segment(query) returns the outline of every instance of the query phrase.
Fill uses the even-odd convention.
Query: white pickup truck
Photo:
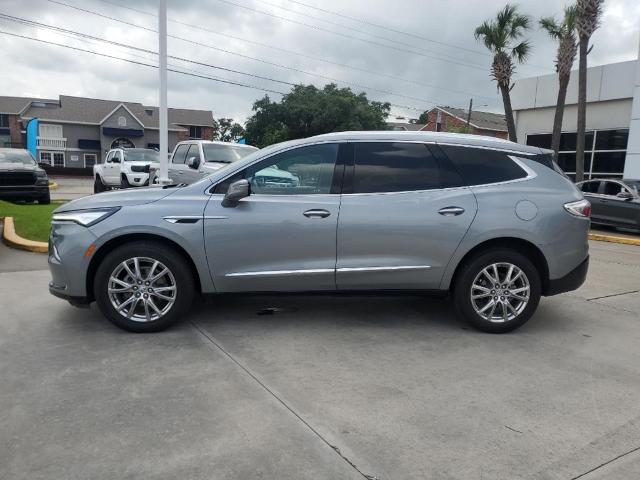
[[[259,148],[247,145],[227,142],[199,140],[180,141],[176,146],[168,164],[168,177],[173,183],[184,184],[193,183],[223,167],[248,155]],[[157,183],[159,174],[159,166],[153,165],[151,169],[151,183]]]
[[[94,193],[98,193],[115,187],[120,188],[128,188],[149,185],[149,177],[150,165],[159,163],[159,152],[153,149],[137,148],[116,148],[110,150],[107,154],[103,163],[96,164],[93,168],[94,182]]]

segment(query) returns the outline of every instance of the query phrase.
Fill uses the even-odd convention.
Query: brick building
[[[31,118],[38,118],[37,149],[37,161],[49,165],[57,171],[66,171],[70,173],[89,173],[94,163],[100,162],[108,150],[117,146],[151,148],[159,148],[159,108],[136,103],[68,96],[60,96],[58,100],[36,98],[0,96],[0,146],[26,148],[25,126]],[[178,141],[190,139],[213,139],[214,123],[212,112],[207,110],[178,109],[168,108],[170,152]]]
[[[468,111],[458,108],[443,106],[445,107],[437,106],[427,112],[427,123],[420,129],[426,131],[435,131],[467,133],[504,138],[508,138],[508,134],[505,117],[504,115],[489,112],[475,111],[472,110],[469,126],[470,131],[466,132]]]

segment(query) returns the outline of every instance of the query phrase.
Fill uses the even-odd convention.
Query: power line
[[[15,37],[69,49],[82,52],[89,53],[94,55],[126,62],[147,67],[158,68],[157,65],[119,57],[103,53],[50,41],[40,39],[28,36],[0,30],[0,34],[9,35]],[[224,79],[208,75],[196,73],[190,73],[170,68],[167,71],[193,77],[210,80],[231,85],[254,89],[270,93],[278,94],[286,97],[287,93],[258,86]],[[425,109],[404,105],[389,103],[389,105],[399,108],[423,112]]]
[[[469,52],[472,53],[488,56],[492,56],[485,52],[456,45],[432,39],[410,32],[408,32],[383,25],[362,19],[312,5],[296,0],[288,0],[292,3],[331,15],[343,18],[363,24],[386,30],[392,32],[408,36],[436,44]]]
[[[389,79],[396,80],[421,86],[477,98],[482,98],[491,100],[495,100],[495,97],[470,93],[463,91],[421,82],[394,75],[387,74],[317,57],[265,43],[240,37],[227,33],[222,33],[198,25],[171,19],[168,22],[199,30],[229,39],[235,40],[285,53],[316,61],[367,74]],[[156,14],[108,0],[98,0],[104,3],[152,17],[157,17]],[[68,5],[58,1],[48,0],[55,3],[75,8],[71,5]],[[131,24],[123,21],[126,24],[143,28],[135,24]],[[116,21],[120,20],[106,16],[108,18]],[[106,17],[104,15],[94,12],[94,14]],[[235,52],[231,53],[239,55]]]
[[[222,3],[228,4],[264,15],[283,20],[312,29],[329,33],[353,40],[371,44],[382,47],[427,58],[433,59],[458,65],[469,68],[473,68],[488,72],[488,67],[467,62],[464,62],[438,57],[417,51],[369,40],[328,29],[315,25],[303,22],[285,17],[237,3],[230,0],[216,0]]]
[[[63,32],[84,38],[88,38],[113,45],[139,51],[150,54],[157,55],[157,52],[150,50],[83,33],[31,20],[0,13],[0,19],[12,21],[25,25],[34,26],[38,28],[44,28],[59,32]],[[169,55],[168,58],[184,62],[216,69],[278,83],[293,86],[298,84],[289,82],[259,75],[219,66],[186,58]],[[318,76],[328,80],[350,84],[363,89],[400,97],[425,103],[434,105],[437,103],[425,99],[396,93],[334,78],[310,73],[294,68],[289,69],[305,74]],[[202,46],[208,46],[205,44],[201,44],[197,42],[192,42]],[[261,60],[248,57],[249,58],[260,61]],[[224,51],[228,54],[233,52]],[[284,69],[289,67],[282,66]]]
[[[157,65],[147,63],[115,56],[103,53],[50,41],[6,31],[0,30],[0,34],[8,35],[41,43],[65,48],[77,51],[88,53],[99,56],[126,62],[147,67],[158,68]],[[168,71],[184,75],[206,79],[222,83],[249,88],[282,95],[286,95],[286,93],[258,86],[232,81],[211,76],[188,73],[173,69],[168,69]]]

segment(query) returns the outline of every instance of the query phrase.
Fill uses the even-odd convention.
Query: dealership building
[[[640,179],[640,60],[635,60],[592,67],[588,69],[586,134],[584,171],[586,178],[600,178],[607,177]],[[550,148],[553,123],[558,90],[557,74],[518,79],[512,91],[512,103],[515,116],[518,143]],[[558,161],[567,174],[575,173],[575,165],[578,81],[578,70],[572,72],[563,120],[561,143]]]

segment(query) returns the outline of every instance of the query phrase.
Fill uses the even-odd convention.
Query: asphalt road
[[[202,303],[179,326],[161,334],[135,335],[120,331],[101,318],[97,311],[76,309],[46,293],[45,256],[0,250],[0,479],[201,479],[504,479],[639,479],[640,473],[640,247],[592,242],[592,264],[587,284],[577,292],[542,300],[538,313],[516,333],[498,336],[479,333],[456,320],[445,301],[412,297],[233,297]]]

